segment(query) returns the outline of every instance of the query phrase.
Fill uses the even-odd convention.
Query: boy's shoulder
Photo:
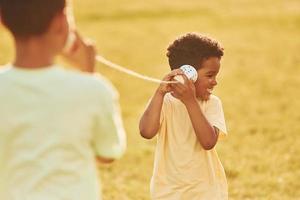
[[[209,102],[221,102],[221,100],[218,96],[214,95],[210,95],[210,97],[208,101]]]
[[[214,106],[212,107],[217,106],[218,106],[222,104],[221,100],[218,96],[214,95],[210,95],[209,99],[205,102],[206,106],[209,107]]]
[[[97,73],[93,74],[80,72],[80,71],[69,69],[67,69],[60,65],[53,65],[51,69],[43,70],[36,71],[37,73],[32,71],[20,70],[16,70],[10,63],[0,68],[0,82],[9,84],[12,82],[9,80],[17,79],[21,78],[23,82],[31,78],[38,77],[46,80],[52,80],[53,85],[49,85],[46,87],[59,87],[63,91],[76,91],[79,93],[89,94],[93,96],[105,96],[109,95],[114,97],[119,95],[116,90],[109,80]],[[5,84],[0,84],[4,87]]]
[[[6,65],[0,65],[0,73],[2,73],[8,70],[10,68]]]
[[[8,72],[11,68],[11,66],[9,65],[1,65],[0,68],[0,75],[3,76],[7,73],[5,72]]]
[[[13,69],[11,65],[9,64],[5,64],[7,65],[1,65],[0,68],[0,86],[5,87],[6,87],[6,84],[8,84],[9,80],[11,74],[10,73],[12,70]]]
[[[64,75],[65,77],[66,75],[67,80],[73,84],[79,86],[77,87],[87,91],[91,91],[93,92],[97,91],[100,93],[109,93],[109,94],[114,96],[118,96],[117,90],[115,88],[109,80],[100,74],[98,73],[94,73],[94,74],[79,72],[81,71],[71,70],[65,69],[60,67],[61,71],[63,71]]]
[[[215,95],[211,95],[209,99],[205,102],[204,103],[205,110],[208,112],[218,112],[223,110],[223,107],[221,99],[217,96]]]

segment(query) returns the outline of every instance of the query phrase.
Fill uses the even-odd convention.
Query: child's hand
[[[183,75],[183,71],[179,69],[174,69],[176,70],[173,70],[162,79],[164,81],[170,81],[175,77],[173,76],[179,75]],[[169,92],[171,91],[171,85],[167,83],[161,83],[158,89],[158,92],[163,95],[164,95]]]
[[[65,58],[72,64],[80,70],[84,72],[94,72],[95,64],[95,60],[96,52],[95,47],[92,42],[82,38],[76,31],[75,33],[76,39],[70,50],[71,51],[65,52],[61,55]]]
[[[170,84],[172,92],[171,93],[174,97],[180,100],[186,105],[188,102],[196,100],[196,93],[194,83],[186,77],[187,76],[183,74],[184,84],[180,83],[181,82],[175,83]]]

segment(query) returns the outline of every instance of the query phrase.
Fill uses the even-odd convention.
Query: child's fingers
[[[184,80],[184,84],[188,83],[189,80],[185,74],[182,75]]]
[[[175,75],[185,74],[184,73],[181,69],[174,69],[176,70],[172,70],[171,73],[173,73]]]
[[[179,99],[181,98],[178,96],[179,95],[174,92],[171,92],[171,95],[176,98]]]
[[[173,91],[174,91],[178,94],[180,94],[184,93],[185,89],[184,85],[183,85],[180,83],[174,83],[170,84],[171,87]]]
[[[95,42],[89,38],[83,38],[77,30],[74,30],[74,33],[76,37],[75,44],[76,47],[77,45],[77,49],[80,48],[84,47],[85,48],[90,51],[96,51],[95,44]]]
[[[82,37],[80,33],[76,30],[73,31],[76,37],[76,43],[79,45],[84,45],[84,42]]]
[[[171,79],[172,78],[177,75],[182,75],[183,73],[184,72],[180,69],[174,69],[176,70],[172,70],[167,76],[169,76],[167,77]]]
[[[187,82],[189,86],[190,87],[194,87],[194,84],[192,80],[188,79]]]
[[[86,38],[82,41],[85,42],[83,44],[87,46],[89,48],[93,48],[95,51],[95,43],[92,39],[88,38]]]
[[[182,83],[178,82],[176,83],[172,83],[171,86],[173,88],[179,91],[179,90],[183,90],[184,89],[184,85]]]

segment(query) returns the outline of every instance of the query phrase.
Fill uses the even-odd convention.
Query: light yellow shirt
[[[107,158],[119,158],[126,148],[125,135],[118,106],[118,94],[110,84],[100,76],[94,76],[65,70],[56,66],[52,66],[42,69],[29,70],[19,69],[9,65],[0,71],[0,200],[101,200],[100,187],[95,160],[95,154]]]
[[[155,154],[154,169],[150,188],[152,200],[228,200],[227,183],[225,173],[216,151],[217,150],[213,149],[208,151],[203,149],[196,137],[192,124],[187,111],[183,103],[169,94],[165,95],[161,116],[161,126],[158,134],[157,145]],[[208,101],[199,102],[201,109],[211,125],[217,127],[220,131],[220,138],[227,133],[221,101],[218,97],[212,95]]]

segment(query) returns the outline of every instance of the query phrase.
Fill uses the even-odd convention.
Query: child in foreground
[[[168,81],[173,80],[174,76],[183,76],[184,80],[184,84],[181,83],[161,84],[156,91],[141,118],[139,126],[141,135],[146,139],[150,139],[157,135],[157,144],[156,148],[153,175],[151,181],[150,191],[152,200],[228,200],[227,183],[225,173],[216,151],[214,148],[220,136],[225,136],[227,133],[221,101],[218,97],[211,94],[217,83],[216,77],[220,69],[220,62],[223,55],[223,49],[218,42],[208,37],[194,33],[188,33],[175,40],[168,48],[167,54],[171,71],[163,80]],[[198,78],[195,83],[188,79],[179,68],[185,64],[193,66],[197,70]]]
[[[83,73],[73,70],[66,70],[55,62],[55,58],[62,53],[69,34],[69,24],[66,14],[66,0],[0,0],[0,7],[1,21],[13,36],[15,47],[15,58],[0,71],[0,190],[0,200],[101,200],[99,177],[97,171],[96,159],[105,163],[110,162],[121,157],[126,147],[126,140],[118,102],[118,94],[109,82],[102,77],[94,75],[95,59],[95,50],[93,45],[87,43],[77,33],[73,48],[65,55],[69,60],[76,64]]]

